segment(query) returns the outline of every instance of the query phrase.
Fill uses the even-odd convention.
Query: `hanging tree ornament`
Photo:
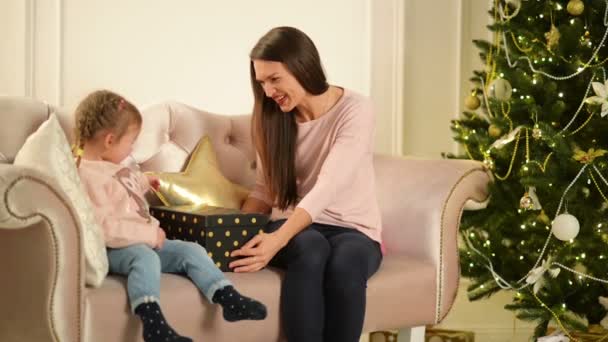
[[[477,91],[473,90],[471,94],[465,99],[464,103],[465,107],[469,109],[470,110],[475,110],[479,108],[480,106],[480,101],[478,97],[477,96]]]
[[[510,83],[506,79],[498,78],[492,82],[490,88],[490,95],[500,101],[506,101],[510,100],[512,93],[512,87]]]
[[[543,288],[546,282],[544,275],[547,273],[549,274],[551,278],[556,278],[560,272],[560,268],[557,267],[551,268],[552,264],[551,258],[546,258],[541,264],[541,265],[531,270],[528,274],[526,278],[526,283],[532,285],[533,283],[533,291],[536,295],[539,290]]]
[[[490,155],[485,155],[484,158],[483,163],[485,167],[489,170],[494,170],[495,165],[493,160]]]
[[[490,137],[495,138],[501,136],[502,132],[502,130],[497,126],[493,124],[490,124],[488,128],[488,133]]]
[[[499,7],[499,11],[501,16],[503,20],[509,20],[517,16],[521,8],[521,0],[505,0],[505,9],[501,6]]]
[[[537,219],[541,222],[545,224],[549,224],[550,223],[550,219],[542,209],[541,212],[538,214]]]
[[[536,190],[534,186],[532,186],[528,188],[528,189],[524,194],[520,200],[520,207],[521,209],[530,210],[541,210],[542,206],[535,191]]]
[[[594,148],[590,148],[587,152],[584,151],[579,149],[575,149],[573,157],[573,159],[583,164],[588,164],[592,163],[595,159],[596,158],[601,157],[607,153],[608,153],[608,151],[601,149],[595,150]]]
[[[520,208],[523,209],[527,210],[532,209],[533,206],[531,197],[529,195],[526,191],[520,200]]]
[[[538,124],[535,124],[532,130],[532,137],[537,140],[541,138],[542,138],[542,132]]]
[[[582,37],[580,39],[581,45],[584,46],[592,46],[590,45],[591,43],[590,32],[588,31],[586,31]]]
[[[568,213],[564,213],[557,216],[554,220],[552,226],[552,232],[555,237],[560,240],[564,241],[568,241],[574,239],[578,234],[580,230],[580,226],[579,222],[576,217]]]
[[[594,91],[596,95],[585,99],[586,104],[601,105],[601,117],[607,116],[608,112],[608,80],[606,80],[605,83],[596,82],[592,82],[592,86]]]
[[[582,14],[584,10],[584,3],[580,0],[570,0],[567,5],[567,10],[569,14],[576,16],[578,16]]]
[[[552,24],[550,29],[551,30],[544,34],[547,41],[547,47],[550,52],[554,47],[558,45],[561,35],[559,31],[556,26]]]

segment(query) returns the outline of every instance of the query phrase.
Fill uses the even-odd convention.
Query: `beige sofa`
[[[11,161],[27,137],[46,119],[53,109],[45,104],[26,98],[0,97],[0,303],[0,341],[141,341],[140,322],[129,313],[124,279],[109,275],[100,288],[85,287],[81,229],[73,218],[73,208],[66,204],[65,197],[53,180],[39,172],[12,165]],[[466,203],[483,202],[487,197],[486,187],[490,178],[480,163],[455,160],[421,160],[377,155],[375,159],[377,186],[384,225],[384,239],[387,250],[382,266],[369,282],[367,308],[364,331],[401,329],[400,340],[420,340],[425,325],[437,323],[445,317],[454,301],[459,281],[457,238],[460,216]],[[211,114],[179,103],[164,103],[145,109],[143,130],[130,162],[144,170],[178,171],[200,137],[207,134],[213,142],[223,172],[231,180],[246,186],[254,184],[254,153],[250,141],[249,116],[224,116]],[[259,299],[268,306],[269,318],[260,322],[226,323],[218,307],[207,303],[189,280],[173,275],[163,275],[161,299],[167,317],[177,330],[199,341],[284,341],[279,318],[279,298],[282,272],[266,269],[256,273],[228,275],[242,292]],[[71,140],[72,117],[70,112],[58,110],[57,115]]]

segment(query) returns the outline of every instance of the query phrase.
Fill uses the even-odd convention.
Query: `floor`
[[[513,312],[503,309],[504,305],[510,303],[511,294],[504,291],[493,296],[489,299],[475,302],[469,302],[466,295],[466,290],[468,283],[467,279],[462,279],[460,285],[459,292],[453,307],[446,318],[436,327],[444,329],[463,330],[475,332],[475,342],[527,342],[532,334],[535,325],[529,323],[515,320]],[[366,333],[361,338],[360,342],[370,342]]]

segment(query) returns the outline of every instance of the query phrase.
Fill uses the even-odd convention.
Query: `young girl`
[[[136,107],[122,97],[112,92],[103,90],[88,95],[76,108],[76,157],[80,175],[96,211],[96,215],[103,228],[111,273],[127,276],[127,289],[131,310],[142,320],[144,341],[191,341],[191,339],[178,335],[165,320],[159,305],[161,272],[186,274],[207,299],[222,306],[224,319],[231,322],[245,319],[260,320],[266,318],[266,307],[259,302],[243,296],[236,291],[230,282],[214,264],[203,247],[195,243],[175,240],[167,240],[157,220],[149,215],[148,207],[143,195],[151,187],[158,188],[158,179],[146,176],[119,164],[132,152],[132,146],[141,129],[142,118]]]

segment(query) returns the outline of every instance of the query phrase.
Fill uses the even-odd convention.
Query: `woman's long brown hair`
[[[251,81],[254,97],[254,104],[251,129],[254,145],[261,159],[265,180],[271,195],[280,209],[285,209],[298,201],[295,168],[295,159],[297,132],[297,125],[295,119],[295,109],[290,113],[283,113],[275,101],[266,97],[263,89],[256,79],[253,60],[260,60],[280,62],[284,64],[286,68],[309,94],[318,95],[324,93],[329,88],[317,49],[311,39],[304,33],[296,28],[288,27],[278,27],[272,29],[259,40],[250,53],[250,71]]]

